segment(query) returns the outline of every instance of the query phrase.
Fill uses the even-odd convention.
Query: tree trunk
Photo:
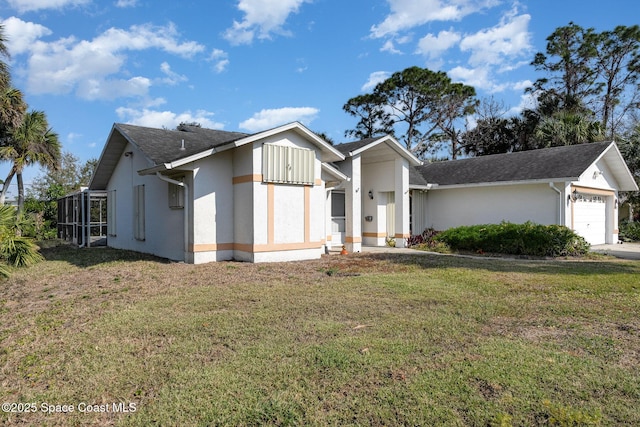
[[[18,216],[21,214],[24,208],[24,187],[22,173],[18,172],[16,175],[18,187],[18,205],[17,212]]]
[[[12,167],[9,172],[5,181],[4,182],[2,190],[0,193],[0,205],[4,205],[5,203],[6,194],[13,177],[14,176],[16,172],[14,167]]]

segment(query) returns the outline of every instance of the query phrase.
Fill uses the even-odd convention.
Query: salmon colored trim
[[[234,250],[234,243],[222,243],[220,244],[190,244],[189,251],[194,253],[203,252],[215,251],[222,250]]]
[[[612,196],[616,193],[612,190],[607,190],[597,189],[586,187],[572,185],[572,193],[574,189],[575,190],[589,194],[598,195]]]
[[[408,238],[411,236],[408,234],[395,234],[394,238]]]
[[[361,243],[362,241],[361,237],[346,236],[345,239],[345,243]]]
[[[613,232],[613,234],[619,234],[619,229],[614,229]]]
[[[332,240],[332,235],[327,235],[326,237],[326,241],[329,242],[333,241]]]
[[[311,187],[305,186],[304,189],[304,239],[305,243],[310,242],[310,230],[311,226],[310,221],[311,199]]]
[[[385,233],[366,232],[365,232],[363,233],[363,237],[378,238],[383,238],[387,237],[387,234]]]
[[[320,179],[316,179],[315,181],[315,185],[318,186],[322,184],[322,180]]]
[[[274,210],[274,199],[275,185],[272,183],[268,183],[267,186],[267,244],[273,244],[275,239],[274,238],[275,217]]]
[[[235,177],[233,177],[232,181],[234,185],[236,184],[254,182],[262,182],[263,178],[263,175],[259,174],[255,174],[251,175],[246,175]]]

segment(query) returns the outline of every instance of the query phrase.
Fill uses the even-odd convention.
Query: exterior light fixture
[[[372,200],[373,200],[374,196],[372,191],[371,189],[368,193],[369,198]]]

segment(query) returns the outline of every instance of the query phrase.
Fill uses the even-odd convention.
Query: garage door
[[[606,242],[606,207],[605,198],[597,195],[581,194],[576,199],[574,206],[574,229],[576,233],[582,236],[591,244],[602,244]]]

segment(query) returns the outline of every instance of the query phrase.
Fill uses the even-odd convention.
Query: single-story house
[[[593,242],[615,241],[618,191],[638,190],[615,144],[593,144],[438,163],[424,164],[390,135],[333,146],[298,122],[252,134],[207,129],[182,124],[176,131],[114,123],[87,191],[106,194],[107,246],[133,250],[193,264],[233,259],[253,262],[282,261],[318,258],[328,249],[345,246],[349,252],[359,252],[363,245],[384,246],[392,238],[397,246],[404,246],[406,237],[427,227],[441,229],[460,224],[507,221],[522,222],[528,220],[549,224],[558,223],[573,227]]]
[[[414,230],[418,233],[430,226],[439,231],[458,226],[508,221],[518,223],[529,221],[547,225],[554,224],[565,225],[584,237],[591,244],[617,243],[618,239],[619,191],[637,191],[638,187],[615,143],[601,142],[469,158],[460,160],[430,163],[417,167],[412,181]]]
[[[196,263],[233,259],[255,262],[317,258],[330,247],[345,245],[349,251],[360,252],[362,243],[384,245],[386,237],[396,238],[402,245],[409,234],[409,173],[411,168],[422,163],[390,136],[342,146],[342,150],[332,146],[299,123],[293,123],[252,135],[199,128],[195,126],[182,126],[177,130],[158,129],[122,124],[114,124],[89,187],[89,191],[104,191],[107,195],[107,244],[112,247],[149,253],[175,260]],[[363,209],[372,214],[363,216]]]

